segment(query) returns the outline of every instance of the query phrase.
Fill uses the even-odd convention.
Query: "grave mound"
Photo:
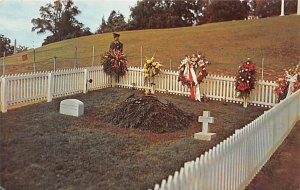
[[[108,122],[112,123],[122,128],[133,128],[138,129],[144,131],[148,131],[156,133],[174,132],[180,130],[188,128],[191,122],[192,116],[185,113],[173,104],[165,100],[165,99],[153,96],[144,96],[136,97],[133,95],[128,98],[119,105],[116,108],[113,112],[106,115],[105,118]]]

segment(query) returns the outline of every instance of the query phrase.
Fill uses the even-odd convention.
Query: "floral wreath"
[[[236,80],[236,90],[238,93],[238,97],[245,98],[249,97],[251,90],[253,90],[255,87],[255,80],[256,82],[255,76],[256,72],[255,69],[255,65],[251,60],[249,57],[244,63],[243,61],[240,67],[239,65],[238,75],[237,73]]]
[[[286,79],[280,78],[279,77],[277,81],[276,81],[278,85],[275,89],[275,91],[278,96],[278,101],[283,100],[287,95],[288,90],[289,82],[286,81]]]
[[[121,52],[122,51],[113,50],[109,52],[107,52],[105,53],[102,58],[102,63],[104,70],[104,72],[110,75],[115,75],[116,77],[123,76],[126,74],[127,68],[127,59],[126,55]]]
[[[208,73],[206,69],[206,65],[211,64],[206,60],[205,60],[204,56],[200,54],[195,55],[194,53],[191,57],[187,56],[186,56],[184,60],[181,61],[181,65],[177,68],[179,69],[179,74],[178,81],[181,81],[182,85],[187,85],[190,89],[190,87],[195,85],[195,81],[189,79],[189,77],[185,76],[184,71],[185,73],[185,70],[188,65],[192,66],[197,76],[196,76],[198,84],[199,84],[205,79],[208,74]]]
[[[161,67],[162,65],[158,62],[154,61],[154,57],[150,58],[152,59],[147,59],[146,57],[146,63],[144,63],[144,72],[145,80],[151,79],[150,78],[155,76],[161,72],[160,66]]]
[[[154,56],[150,59],[149,60],[146,56],[146,63],[144,63],[144,68],[143,66],[144,72],[144,82],[145,84],[148,83],[151,85],[155,84],[154,83],[154,77],[160,73],[161,73],[161,69],[160,69],[162,65],[159,62],[155,61],[153,60],[155,60]],[[146,95],[150,93],[150,92],[147,88],[145,92]],[[151,81],[152,79],[152,83]]]
[[[275,91],[278,96],[278,101],[285,99],[288,94],[288,93],[290,82],[294,83],[293,84],[291,91],[292,93],[295,92],[300,89],[300,70],[299,68],[300,64],[299,64],[293,69],[285,70],[285,74],[284,78],[278,78],[278,80],[276,81],[278,85],[275,89]]]

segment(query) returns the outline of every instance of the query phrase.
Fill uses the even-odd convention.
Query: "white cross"
[[[202,132],[196,133],[194,134],[194,138],[200,140],[205,140],[209,141],[214,137],[217,135],[214,133],[210,133],[209,131],[208,124],[210,123],[214,123],[214,117],[212,117],[210,116],[210,112],[208,111],[203,111],[203,116],[199,116],[198,121],[198,122],[202,122]]]
[[[202,122],[202,132],[207,133],[209,133],[208,123],[214,123],[214,117],[210,117],[210,111],[203,111],[203,116],[199,116],[198,118],[198,122]]]

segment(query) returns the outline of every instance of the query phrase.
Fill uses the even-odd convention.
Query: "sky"
[[[31,18],[39,18],[40,16],[39,8],[46,5],[48,3],[53,3],[55,0],[0,0],[0,34],[2,34],[12,40],[12,46],[15,38],[17,41],[17,46],[21,45],[31,48],[41,47],[43,40],[50,34],[37,34],[36,32],[32,32],[31,29],[33,26],[31,22]],[[109,15],[112,10],[119,11],[125,16],[125,20],[129,19],[130,12],[130,8],[136,5],[137,0],[74,0],[74,5],[78,7],[81,12],[82,13],[75,18],[79,21],[83,23],[85,27],[89,27],[91,30],[91,32],[95,32],[100,25],[103,15],[106,21]]]

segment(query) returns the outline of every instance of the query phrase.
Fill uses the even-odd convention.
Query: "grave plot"
[[[173,132],[183,130],[189,128],[192,121],[192,115],[184,112],[172,103],[162,98],[154,96],[146,96],[142,95],[136,96],[133,94],[114,109],[110,113],[105,116],[105,120],[110,123],[114,124],[122,128],[132,128],[137,129],[143,131],[147,131],[157,133]]]
[[[175,106],[158,113],[157,117],[161,122],[165,120],[163,114],[174,115],[176,109],[181,110],[180,114],[173,119],[175,124],[179,125],[182,113],[190,122],[189,126],[170,131],[161,132],[148,130],[144,131],[137,128],[123,128],[111,122],[106,118],[112,118],[125,113],[131,113],[135,108],[118,112],[124,103],[133,92],[138,100],[142,96],[142,92],[126,89],[109,88],[64,98],[58,98],[49,103],[41,103],[19,108],[0,115],[0,143],[1,147],[0,162],[0,184],[8,189],[103,189],[147,189],[152,187],[173,172],[180,169],[185,162],[194,159],[204,152],[229,136],[237,129],[242,127],[263,113],[264,108],[249,106],[246,110],[241,105],[211,101],[207,102],[193,102],[187,97],[181,97],[162,94],[156,94],[157,97],[166,100],[161,102],[148,97],[155,109],[160,103],[163,107],[165,101]],[[65,115],[59,113],[60,102],[67,98],[79,100],[84,103],[84,115],[77,117]],[[198,123],[198,117],[203,115],[203,111],[210,111],[210,116],[214,118],[214,123],[209,123],[209,132],[217,134],[211,141],[203,141],[194,139],[194,134],[202,131],[202,123]],[[132,117],[133,121],[137,117]]]

